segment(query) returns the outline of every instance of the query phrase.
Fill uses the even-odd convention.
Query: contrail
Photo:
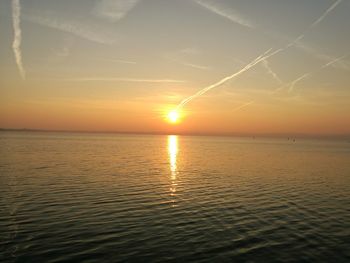
[[[179,62],[178,63],[183,65],[186,66],[197,69],[204,70],[208,70],[209,68],[210,67],[199,65],[200,64],[195,64],[181,61],[177,60],[179,61],[172,60],[175,62]]]
[[[250,102],[245,103],[237,107],[232,110],[234,112],[239,110],[245,107],[254,103],[254,101],[250,101]]]
[[[348,53],[344,55],[332,60],[318,68],[318,69],[304,74],[294,80],[289,84],[289,88],[288,92],[294,91],[293,90],[294,88],[297,83],[315,73],[325,68],[346,58],[349,54],[350,53]]]
[[[241,15],[235,10],[231,8],[218,5],[218,1],[208,0],[194,0],[196,3],[216,14],[221,16],[229,20],[242,26],[244,26],[250,28],[255,28],[255,25],[250,21],[249,21]]]
[[[343,0],[337,0],[315,21],[308,27],[304,30],[304,32],[288,45],[286,46],[289,47],[295,45],[298,41],[302,40],[308,32],[320,23],[328,14],[340,4]]]
[[[23,13],[23,20],[24,20],[44,26],[52,28],[73,34],[77,36],[100,44],[106,44],[110,45],[115,43],[116,37],[114,36],[110,27],[104,28],[98,23],[96,24],[90,24],[85,21],[64,18],[59,16],[55,13],[51,12],[44,12],[28,11],[25,13]]]
[[[120,63],[125,64],[135,64],[133,65],[137,64],[137,62],[129,60],[121,59],[112,59],[102,58],[98,58],[98,60],[105,61]]]
[[[111,22],[115,22],[120,20],[123,18],[138,4],[139,0],[102,0],[97,2],[94,10],[94,14],[99,17],[104,18],[111,21]]]
[[[189,102],[194,99],[202,95],[212,89],[217,87],[230,80],[235,78],[257,64],[264,59],[270,56],[271,55],[266,55],[272,50],[270,49],[269,49],[255,59],[240,70],[233,74],[224,78],[219,81],[204,88],[198,91],[198,92],[191,96],[183,100],[178,104],[176,108],[177,110],[181,108]],[[270,53],[273,54],[275,53]]]
[[[22,60],[21,47],[21,39],[22,41],[21,33],[20,22],[21,9],[20,0],[12,0],[12,16],[13,20],[14,38],[12,45],[13,50],[17,66],[22,79],[26,79],[26,73],[23,64]]]
[[[338,7],[336,6],[342,2],[342,0],[338,0],[332,4],[324,13],[323,15],[318,18],[320,19],[318,19],[312,24],[311,25],[309,28],[310,29],[314,27],[322,21],[328,14],[330,12],[335,8]]]
[[[307,33],[324,19],[338,4],[342,2],[342,0],[338,0],[330,6],[318,19],[305,29],[303,33],[297,37],[292,41],[285,46],[278,49],[270,53],[271,49],[268,50],[237,72],[231,75],[224,78],[219,81],[200,90],[194,94],[188,97],[183,100],[177,105],[176,110],[178,110],[185,106],[187,103],[200,96],[212,89],[217,87],[230,80],[238,76],[253,67],[260,62],[269,58],[295,45],[299,40],[303,39],[306,34]]]
[[[283,84],[283,82],[278,76],[272,69],[270,66],[268,61],[267,60],[263,60],[262,63],[262,64],[270,75],[280,84]]]
[[[180,64],[184,66],[189,67],[196,69],[203,70],[207,70],[210,68],[209,67],[202,65],[189,62],[188,61],[186,58],[189,56],[187,55],[195,55],[199,53],[200,52],[196,49],[190,48],[184,48],[186,49],[179,50],[176,52],[172,54],[166,54],[164,57],[169,60],[176,63]]]
[[[295,47],[300,49],[306,52],[316,58],[325,62],[333,60],[335,57],[328,54],[321,53],[318,51],[302,42],[299,42],[295,44]],[[350,64],[346,61],[338,61],[330,66],[332,66],[332,67],[344,70],[350,71]]]
[[[166,58],[173,62],[180,64],[184,66],[185,66],[201,70],[208,70],[209,68],[209,67],[197,64],[191,63],[188,62],[180,59],[174,58],[176,57],[166,56]]]
[[[296,45],[298,41],[302,40],[308,32],[321,22],[328,14],[340,4],[343,0],[338,0],[332,4],[318,19],[305,29],[303,33],[298,36],[284,47],[278,49],[269,55],[269,57],[270,57],[279,53],[291,47]]]

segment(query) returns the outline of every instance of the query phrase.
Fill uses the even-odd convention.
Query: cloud
[[[100,0],[102,1],[97,1],[95,6],[93,12],[96,16],[106,19],[112,22],[115,22],[125,17],[130,11],[132,9],[136,6],[139,1],[140,0]]]
[[[97,24],[85,23],[82,21],[74,20],[58,16],[54,13],[46,11],[42,12],[27,11],[27,12],[23,14],[23,19],[30,22],[34,23],[66,32],[73,34],[77,36],[97,43],[104,44],[113,44],[116,40],[111,33],[106,31],[104,27],[100,26]]]
[[[194,0],[196,3],[216,14],[228,19],[233,22],[245,27],[251,28],[255,28],[255,25],[250,21],[244,17],[235,10],[226,6],[221,6],[223,5],[218,2],[220,1],[210,0]]]
[[[20,0],[12,0],[12,15],[13,23],[14,35],[14,39],[12,45],[13,51],[14,53],[17,66],[22,79],[26,79],[26,72],[24,68],[22,58],[21,45],[22,37],[20,24],[21,22],[20,17],[21,19],[21,9]]]

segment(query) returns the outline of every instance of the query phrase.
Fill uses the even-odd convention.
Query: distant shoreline
[[[201,133],[197,132],[189,133],[179,133],[175,134],[164,132],[146,132],[124,131],[97,131],[75,130],[56,130],[36,129],[20,128],[22,129],[14,128],[0,128],[0,132],[29,132],[58,133],[62,133],[85,134],[114,134],[137,135],[169,135],[192,136],[196,136],[229,137],[243,137],[255,139],[256,138],[276,138],[283,139],[283,138],[292,140],[295,139],[321,139],[344,140],[350,142],[350,134],[336,135],[327,135],[305,134],[256,134],[234,133],[225,133],[221,134],[209,133]]]

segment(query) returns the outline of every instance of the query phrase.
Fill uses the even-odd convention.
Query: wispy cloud
[[[97,25],[98,24],[84,23],[84,21],[74,20],[58,16],[54,13],[46,11],[42,12],[36,12],[27,10],[27,12],[23,14],[23,19],[37,24],[70,33],[85,39],[102,44],[113,44],[116,40],[112,33],[105,30],[105,28]]]
[[[262,63],[263,67],[266,69],[267,73],[271,75],[273,78],[274,79],[280,84],[283,84],[283,82],[278,76],[272,69],[269,64],[268,60],[263,60]]]
[[[250,28],[255,28],[255,25],[250,21],[240,14],[235,10],[234,9],[227,6],[222,6],[222,5],[219,1],[211,0],[193,0],[198,4],[214,13],[223,17],[230,20],[231,21],[240,25],[243,26]]]
[[[12,45],[13,51],[14,53],[17,66],[22,79],[26,79],[26,72],[24,68],[22,58],[21,45],[22,37],[20,24],[21,22],[21,9],[20,0],[12,0],[12,15],[13,23],[14,35],[14,39]]]
[[[134,78],[104,78],[94,77],[91,77],[87,78],[71,78],[57,79],[55,80],[68,81],[81,82],[96,81],[115,82],[132,82],[151,83],[183,83],[187,82],[185,80],[167,79],[154,79]]]
[[[115,22],[125,17],[131,9],[133,9],[139,1],[140,0],[99,0],[101,1],[97,1],[93,11],[94,14],[99,17],[104,18],[112,22]]]

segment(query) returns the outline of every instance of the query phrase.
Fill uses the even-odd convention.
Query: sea
[[[332,140],[273,138],[155,135],[59,133],[49,132],[14,132],[2,131],[0,135],[0,262],[226,262],[350,262],[350,142],[343,140]]]

